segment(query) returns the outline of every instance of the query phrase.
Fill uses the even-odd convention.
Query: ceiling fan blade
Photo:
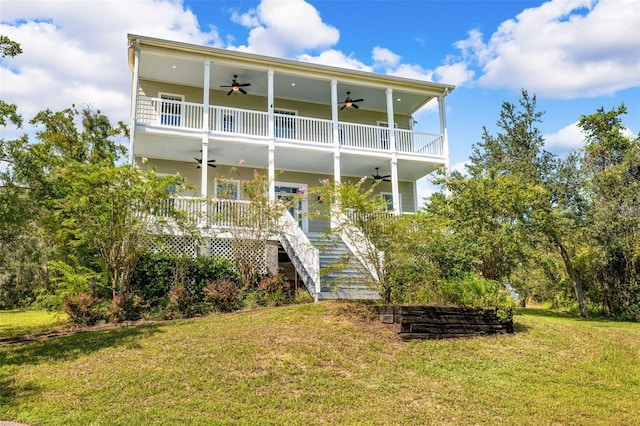
[[[391,177],[391,175],[384,175],[386,176],[381,176],[381,178],[386,179]]]
[[[218,86],[221,87],[233,87],[233,85],[220,85],[222,86]]]
[[[238,89],[241,93],[246,95],[247,93],[245,90],[240,87]]]
[[[241,84],[238,84],[238,87],[244,87],[251,86],[251,83],[245,83]]]
[[[227,96],[231,95],[233,91],[233,89],[232,89],[228,91]]]
[[[361,98],[361,99],[352,100],[352,102],[360,102],[364,100],[364,99]]]
[[[389,179],[381,179],[385,182],[391,182],[391,180]]]
[[[214,164],[206,164],[210,167],[215,168],[218,167]]]
[[[339,109],[341,110],[345,109],[346,105],[344,105]]]
[[[353,105],[352,103],[352,107],[356,109],[359,109],[359,106],[354,103]]]

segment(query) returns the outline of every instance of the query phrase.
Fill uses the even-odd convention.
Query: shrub
[[[440,283],[440,291],[444,300],[456,306],[496,309],[499,316],[503,319],[511,319],[513,311],[515,307],[515,302],[505,287],[496,281],[485,278],[476,274],[470,273],[459,279],[446,280]]]
[[[312,295],[304,288],[298,288],[295,293],[294,296],[294,303],[299,304],[313,303],[314,299]]]
[[[203,289],[209,282],[227,279],[235,283],[240,283],[239,275],[235,272],[231,263],[227,260],[223,258],[211,257],[199,257],[192,258],[187,272],[187,279],[189,280],[191,289],[197,300],[202,301],[204,296]]]
[[[185,287],[184,283],[176,283],[171,289],[169,293],[169,300],[167,308],[168,313],[173,314],[168,316],[172,317],[183,317],[187,318],[195,316],[199,310],[195,299],[189,290]]]
[[[124,295],[118,295],[113,299],[112,304],[109,310],[108,314],[110,322],[119,322],[133,320],[131,321],[139,320],[144,310],[143,300],[140,296],[133,294],[126,294]]]
[[[187,300],[191,300],[195,304],[200,304],[204,299],[203,289],[208,282],[227,278],[235,282],[239,281],[238,274],[234,271],[230,262],[223,258],[200,257],[195,258],[170,254],[154,253],[148,253],[141,258],[133,274],[131,284],[131,290],[142,297],[150,310],[161,310],[167,308],[183,313],[184,309],[178,309],[176,303],[181,299],[180,305]],[[184,289],[189,292],[189,297],[180,294]],[[176,288],[177,281],[182,283],[182,288]],[[202,310],[202,306],[193,308],[198,311]]]
[[[69,294],[64,297],[63,304],[64,311],[68,314],[70,323],[77,326],[88,326],[93,325],[105,319],[105,312],[100,303],[99,299],[88,293],[83,292],[74,295]]]
[[[223,312],[228,312],[238,309],[240,304],[240,289],[237,284],[228,278],[224,278],[208,282],[203,290],[205,302],[210,305],[212,309]]]
[[[264,276],[259,282],[258,287],[259,291],[263,292],[263,299],[267,306],[277,306],[285,304],[290,300],[288,283],[283,278],[281,274],[276,273],[271,275]]]
[[[130,286],[131,291],[141,296],[150,306],[165,305],[168,301],[168,296],[174,280],[174,272],[180,260],[180,256],[160,253],[147,253],[141,257],[133,273]]]

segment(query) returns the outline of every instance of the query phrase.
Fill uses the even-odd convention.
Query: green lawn
[[[18,310],[0,311],[0,337],[16,336],[46,331],[56,327],[63,326],[67,321],[67,315],[60,312],[51,312],[43,310]]]
[[[138,326],[0,347],[0,417],[32,424],[123,425],[221,424],[440,425],[498,424],[529,425],[640,425],[640,324],[579,319],[542,310],[523,309],[515,317],[517,334],[456,340],[403,342],[382,324],[366,320],[357,306],[338,303],[322,303],[217,315],[199,319]]]

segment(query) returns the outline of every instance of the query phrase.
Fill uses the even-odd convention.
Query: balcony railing
[[[202,104],[139,96],[138,98],[136,119],[138,123],[169,128],[200,130],[204,129],[204,108]],[[269,117],[268,112],[217,106],[209,106],[208,127],[210,132],[220,135],[235,135],[268,139]],[[328,145],[333,144],[333,124],[331,120],[304,117],[276,113],[274,117],[274,136],[276,141]],[[385,127],[344,122],[338,122],[338,142],[341,147],[365,150],[390,151],[390,129]],[[444,154],[442,135],[399,129],[394,129],[397,152],[402,153],[423,155],[442,158]]]

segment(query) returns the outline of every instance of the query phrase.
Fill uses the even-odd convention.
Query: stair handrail
[[[333,213],[338,232],[342,240],[356,258],[364,267],[369,273],[375,282],[379,284],[381,280],[379,272],[384,266],[384,252],[378,250],[375,246],[366,236],[359,227],[358,228],[348,216],[339,211],[334,211]],[[372,264],[371,260],[365,257],[364,253],[370,253],[375,256],[378,263],[378,268]]]
[[[310,241],[305,233],[301,229],[297,220],[295,220],[288,210],[284,209],[283,213],[280,218],[281,237],[280,242],[303,280],[307,288],[317,301],[321,291],[320,270],[320,260],[319,251]]]

